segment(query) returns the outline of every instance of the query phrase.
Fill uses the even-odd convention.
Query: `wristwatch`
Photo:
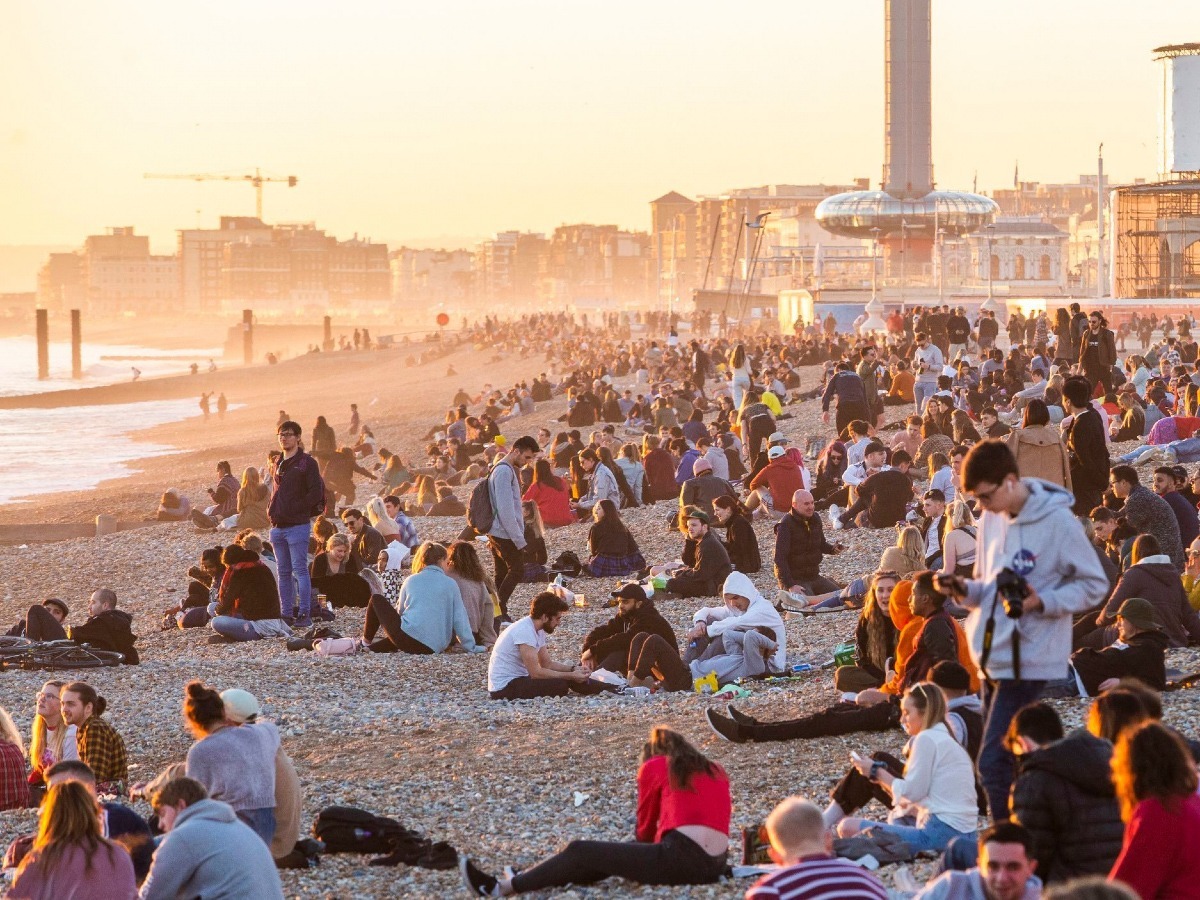
[[[877,778],[878,772],[886,768],[886,763],[882,761],[874,761],[871,766],[868,777],[871,782],[876,782]]]

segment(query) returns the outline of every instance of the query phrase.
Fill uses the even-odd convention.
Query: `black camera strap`
[[[999,604],[999,592],[995,590],[988,620],[985,629],[979,667],[985,679],[993,684],[996,680],[987,669],[993,647],[996,623],[997,608]],[[1020,635],[1018,623],[1015,619],[1013,623],[1012,644],[1013,676],[1014,680],[1020,680]]]

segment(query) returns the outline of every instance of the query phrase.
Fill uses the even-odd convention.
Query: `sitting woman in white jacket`
[[[719,685],[734,683],[740,678],[782,673],[786,668],[786,630],[779,612],[761,594],[745,574],[734,571],[726,579],[722,588],[724,606],[702,608],[693,615],[694,628],[687,634],[688,646],[684,659],[694,678],[704,678],[713,672]]]
[[[887,832],[907,842],[914,854],[927,850],[941,852],[953,837],[966,836],[973,841],[978,824],[978,806],[974,767],[965,749],[948,730],[946,698],[939,687],[926,681],[913,685],[902,699],[901,725],[909,735],[904,764],[887,754],[877,753],[872,757],[851,753],[853,770],[836,788],[825,820],[830,827],[836,824],[840,837],[852,837],[871,827]],[[858,818],[840,818],[841,809],[856,809],[873,798],[892,808],[886,824]]]

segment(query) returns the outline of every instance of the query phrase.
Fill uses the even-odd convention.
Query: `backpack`
[[[468,504],[467,515],[467,523],[480,535],[485,535],[489,533],[494,523],[495,515],[490,495],[490,485],[491,471],[477,483],[471,492]]]
[[[579,576],[582,571],[582,563],[578,556],[575,552],[569,550],[561,552],[549,568],[549,571],[563,574],[573,578]]]
[[[355,807],[329,806],[319,812],[312,825],[312,835],[324,844],[327,853],[389,853],[394,840],[411,833],[394,819],[383,817]]]

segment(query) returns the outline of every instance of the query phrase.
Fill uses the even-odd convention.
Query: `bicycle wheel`
[[[72,647],[45,651],[36,651],[29,653],[21,665],[24,668],[53,670],[109,667],[119,665],[124,657],[120,652],[93,649],[84,647]]]

